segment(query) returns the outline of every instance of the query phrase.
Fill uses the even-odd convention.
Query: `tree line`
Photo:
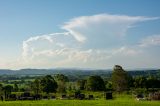
[[[30,83],[26,85],[28,89],[29,90],[25,89],[23,91],[25,92],[26,90],[35,94],[39,94],[44,93],[48,94],[51,93],[61,93],[65,94],[69,92],[75,92],[84,90],[87,91],[102,91],[106,92],[109,91],[121,93],[121,92],[128,91],[140,88],[148,90],[154,90],[160,88],[160,81],[159,79],[154,77],[155,76],[146,76],[148,77],[140,76],[132,77],[132,76],[128,74],[128,72],[124,70],[121,66],[117,65],[115,65],[110,79],[103,79],[101,76],[95,75],[87,77],[89,78],[77,80],[76,82],[70,82],[68,77],[62,74],[51,75],[47,75],[42,77],[39,77],[35,79]],[[0,95],[4,95],[6,98],[13,92],[18,92],[20,91],[18,83],[13,84],[15,85],[6,85],[0,84],[0,89],[1,93]]]

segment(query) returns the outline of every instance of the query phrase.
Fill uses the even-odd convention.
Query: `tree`
[[[41,83],[42,90],[48,94],[52,92],[56,92],[57,87],[58,87],[57,83],[51,75],[46,75],[46,76],[42,78],[40,83]]]
[[[57,92],[62,93],[66,93],[66,84],[69,80],[68,77],[62,74],[58,74],[54,76],[55,80],[56,80],[58,85]]]
[[[34,92],[35,94],[39,94],[41,90],[41,86],[40,79],[36,78],[31,84],[31,88]]]
[[[109,81],[105,83],[106,89],[107,90],[112,90],[112,82]]]
[[[86,80],[82,79],[83,80],[78,80],[77,82],[77,86],[79,90],[84,90],[86,85]]]
[[[58,85],[57,92],[62,93],[66,93],[66,83],[62,81],[58,81],[57,83]]]
[[[147,78],[146,85],[147,90],[149,88],[153,88],[151,89],[156,88],[160,88],[160,81],[156,78],[152,76],[150,76]]]
[[[103,80],[100,76],[91,76],[87,79],[86,88],[87,90],[96,91],[104,91],[105,89],[105,84]]]
[[[124,71],[122,67],[118,65],[115,65],[113,71],[112,75],[112,79],[113,89],[120,93],[121,92],[122,92],[128,89],[128,76],[126,71]]]
[[[146,87],[147,79],[145,77],[141,76],[137,76],[136,78],[135,76],[134,83],[135,88],[145,88]]]
[[[4,85],[0,84],[0,95],[4,94],[3,93],[3,86]]]
[[[128,88],[133,88],[134,86],[134,80],[132,76],[130,75],[128,75],[128,80],[127,78],[128,82]]]
[[[3,89],[5,94],[5,98],[8,98],[12,91],[13,90],[13,86],[9,85],[7,85],[3,87]]]
[[[18,92],[19,89],[18,86],[17,82],[14,82],[14,91],[17,92]]]
[[[69,81],[68,77],[62,74],[56,74],[54,77],[56,81],[68,82]]]

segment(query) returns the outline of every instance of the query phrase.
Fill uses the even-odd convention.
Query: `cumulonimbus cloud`
[[[78,41],[84,44],[85,44],[85,48],[90,48],[93,46],[96,48],[108,48],[114,46],[112,45],[119,46],[119,45],[123,46],[122,41],[123,43],[123,38],[127,35],[127,31],[134,26],[135,26],[136,23],[153,20],[159,19],[159,17],[153,17],[135,16],[119,15],[101,14],[97,14],[99,15],[87,16],[83,16],[71,19],[70,21],[65,23],[61,28],[66,30]]]
[[[55,33],[43,35],[39,35],[31,37],[23,42],[23,50],[22,57],[25,62],[22,67],[43,67],[48,68],[56,66],[59,67],[85,67],[104,68],[104,66],[116,64],[116,59],[112,57],[120,57],[127,61],[128,56],[135,58],[134,56],[138,55],[142,51],[140,49],[135,47],[131,47],[123,45],[123,38],[127,35],[127,31],[133,26],[137,23],[145,21],[160,19],[157,17],[152,17],[134,16],[120,15],[100,14],[97,15],[89,16],[83,16],[74,18],[64,24],[61,28],[66,31],[63,33]],[[147,39],[143,41],[143,45],[149,41]],[[159,43],[159,41],[156,42]]]

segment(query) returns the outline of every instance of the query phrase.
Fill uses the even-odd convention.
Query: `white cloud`
[[[81,67],[85,68],[87,67],[100,68],[104,68],[111,67],[115,64],[125,63],[126,65],[130,63],[131,64],[137,63],[136,60],[139,60],[139,57],[142,56],[143,50],[138,46],[130,45],[132,46],[125,46],[123,43],[123,38],[127,35],[127,31],[134,25],[139,22],[158,19],[157,17],[151,17],[134,16],[118,15],[102,14],[98,14],[100,15],[86,16],[79,17],[69,20],[71,21],[64,23],[66,24],[61,27],[68,32],[60,33],[55,33],[43,35],[34,36],[29,38],[23,42],[23,47],[22,60],[21,58],[16,62],[12,66],[24,68],[28,67],[31,68],[37,68],[35,67],[41,68],[64,67]],[[156,37],[148,37],[142,41],[142,45],[155,45],[160,44],[159,40],[160,36]],[[151,41],[150,43],[150,39],[152,39]]]
[[[126,34],[129,28],[130,28],[135,24],[139,22],[147,21],[151,20],[160,19],[157,17],[152,17],[134,16],[118,15],[102,14],[97,14],[99,15],[87,16],[83,16],[72,19],[68,22],[64,23],[66,24],[62,26],[62,29],[64,29],[68,31],[80,42],[85,42],[87,46],[98,45],[99,43],[99,47],[104,45],[107,47],[108,47],[107,45],[111,46],[112,45],[116,43],[116,42],[120,43],[122,39],[119,37],[124,37]]]
[[[25,41],[23,41],[23,51],[22,55],[25,56],[27,56],[29,54],[31,47],[30,49],[30,44],[31,42],[35,42],[39,40],[46,40],[50,42],[51,44],[53,42],[52,38],[48,35],[43,35],[39,36],[31,37]],[[32,49],[31,51],[33,51]]]
[[[143,39],[140,44],[141,47],[156,46],[160,46],[160,35],[151,35],[153,36],[149,36]]]
[[[65,33],[55,33],[43,35],[39,35],[37,36],[31,37],[28,39],[24,41],[23,42],[23,51],[22,56],[25,57],[30,56],[30,53],[31,55],[34,51],[38,50],[42,51],[41,50],[43,51],[45,49],[50,49],[51,47],[55,47],[59,48],[60,46],[60,48],[65,47],[65,45],[63,41],[65,39],[70,40],[72,44],[74,42],[72,38],[70,37],[68,32],[63,32]],[[69,45],[69,43],[66,43],[66,45]]]

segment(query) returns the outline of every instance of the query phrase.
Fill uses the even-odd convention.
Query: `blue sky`
[[[46,68],[65,67],[98,68],[104,69],[107,68],[112,68],[114,64],[119,64],[126,68],[159,68],[160,56],[159,58],[160,48],[160,9],[160,0],[123,0],[119,1],[107,0],[45,0],[35,0],[31,1],[25,0],[22,1],[18,0],[0,0],[0,57],[0,68],[14,69],[27,68]]]

